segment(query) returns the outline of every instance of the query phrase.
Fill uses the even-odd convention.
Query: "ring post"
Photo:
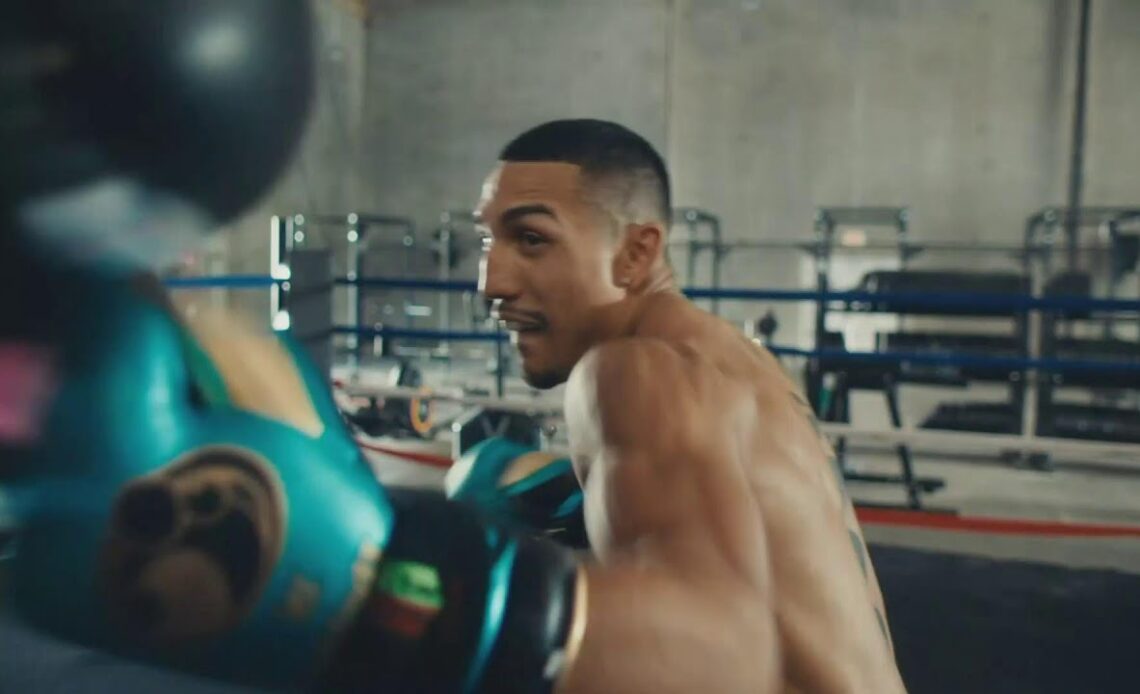
[[[304,219],[303,215],[283,216],[273,215],[270,224],[270,276],[282,283],[274,283],[270,288],[270,320],[272,325],[280,325],[287,321],[289,280],[291,272],[290,261],[293,248],[304,242]]]
[[[333,307],[332,294],[333,280],[332,253],[326,249],[294,249],[292,254],[290,304],[290,328],[294,337],[304,348],[324,375],[331,376],[333,361],[333,324],[332,317]]]
[[[364,242],[359,225],[359,216],[355,213],[348,213],[346,217],[346,234],[347,278],[349,282],[346,288],[346,307],[347,317],[350,325],[357,328],[361,327],[363,310],[359,286],[355,281],[360,277]],[[346,335],[346,344],[349,363],[352,368],[358,368],[361,362],[362,342],[360,335]]]

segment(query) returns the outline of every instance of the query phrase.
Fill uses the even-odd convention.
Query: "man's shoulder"
[[[660,383],[663,379],[689,374],[698,354],[687,341],[645,334],[606,341],[590,349],[580,362],[576,371],[580,371],[598,384],[633,384]]]
[[[736,378],[718,364],[724,356],[706,348],[698,341],[645,336],[636,336],[607,342],[592,348],[576,368],[568,385],[580,402],[590,402],[603,413],[617,412],[625,416],[651,415],[656,419],[672,420],[676,415],[693,416],[696,412],[730,410],[734,402],[751,401],[745,379]]]

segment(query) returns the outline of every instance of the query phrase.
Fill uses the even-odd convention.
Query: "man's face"
[[[615,250],[608,218],[585,194],[578,166],[561,163],[526,163],[501,164],[486,180],[476,214],[484,235],[484,254],[480,269],[480,288],[493,303],[495,313],[509,331],[520,354],[525,380],[534,387],[549,388],[564,382],[577,362],[589,348],[604,338],[602,312],[625,295],[613,282],[612,263]]]

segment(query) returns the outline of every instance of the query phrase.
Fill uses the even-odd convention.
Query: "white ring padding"
[[[1071,464],[1095,467],[1111,467],[1140,473],[1140,444],[1014,435],[927,430],[910,428],[896,429],[874,429],[860,428],[845,424],[823,422],[820,427],[831,439],[844,438],[851,443],[891,446],[905,444],[924,450],[954,453],[979,453],[993,455],[1008,452],[1049,455],[1056,460]],[[512,399],[465,395],[461,393],[427,391],[415,388],[359,386],[347,383],[342,387],[349,395],[406,398],[416,397],[554,419],[562,415],[562,403],[549,399]]]
[[[351,397],[399,398],[443,401],[471,406],[542,417],[547,416],[561,416],[563,403],[548,398],[544,400],[509,399],[486,396],[471,396],[458,392],[436,391],[429,389],[403,387],[365,386],[345,382],[338,390]]]
[[[1047,454],[1055,460],[1070,464],[1104,468],[1108,467],[1140,473],[1140,444],[1014,435],[927,430],[908,428],[895,430],[887,429],[861,429],[843,424],[821,423],[822,431],[832,438],[844,437],[851,442],[891,445],[907,444],[926,450],[954,453],[982,453],[991,455],[1004,452],[1013,452],[1031,454]]]

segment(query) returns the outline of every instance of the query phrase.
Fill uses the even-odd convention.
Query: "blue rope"
[[[1132,373],[1140,372],[1140,361],[1099,361],[1083,359],[1029,358],[940,353],[906,352],[850,352],[835,349],[811,350],[776,345],[768,346],[769,351],[779,355],[826,359],[873,364],[918,364],[988,368],[1015,371],[1032,369],[1050,372],[1099,372]]]
[[[480,342],[504,342],[508,340],[508,334],[497,332],[477,332],[392,328],[357,328],[349,326],[335,326],[331,331],[336,334],[347,334],[368,337],[378,337],[386,339],[401,339]]]
[[[225,275],[223,276],[211,276],[171,278],[165,280],[165,286],[176,289],[204,289],[221,288],[246,289],[271,287],[281,281],[268,276],[254,275]]]
[[[962,354],[914,352],[851,352],[833,349],[813,350],[772,344],[766,348],[777,355],[885,365],[912,364],[954,366],[1020,371],[1032,369],[1050,372],[1099,372],[1140,373],[1140,361],[1099,361],[1083,359],[1027,358]],[[350,334],[391,339],[418,339],[448,341],[489,342],[505,341],[509,338],[505,333],[489,332],[459,332],[436,330],[416,330],[393,328],[354,328],[350,326],[337,326],[332,330],[337,334]]]
[[[1140,300],[1090,299],[1078,297],[1056,297],[1036,298],[1032,296],[985,293],[943,293],[939,292],[883,293],[861,291],[821,292],[813,290],[757,289],[719,289],[691,287],[683,290],[688,297],[695,299],[719,298],[729,300],[816,301],[842,302],[851,305],[868,304],[882,306],[885,313],[903,309],[934,308],[956,308],[970,313],[989,314],[1001,311],[1022,312],[1037,309],[1107,311],[1140,311]],[[335,280],[337,285],[353,285],[375,289],[439,291],[444,292],[477,292],[478,288],[475,282],[401,279],[367,278],[352,280],[342,277]]]
[[[896,312],[920,309],[957,309],[968,314],[985,315],[1003,312],[1020,313],[1034,310],[1140,312],[1140,301],[1119,299],[1091,299],[1079,297],[1045,297],[984,293],[944,293],[940,292],[882,293],[861,291],[821,292],[813,290],[761,289],[718,289],[691,287],[683,290],[689,298],[755,301],[816,301],[841,302],[850,307],[880,307],[881,312]],[[476,282],[374,278],[351,279],[340,277],[333,280],[335,285],[394,290],[418,290],[462,293],[479,291]],[[167,279],[167,285],[173,288],[256,288],[268,287],[283,281],[268,276],[245,275]]]
[[[363,278],[353,280],[343,277],[334,279],[335,284],[345,286],[357,286],[378,289],[403,290],[424,290],[461,293],[478,291],[477,283],[466,281],[419,280],[407,279]]]

